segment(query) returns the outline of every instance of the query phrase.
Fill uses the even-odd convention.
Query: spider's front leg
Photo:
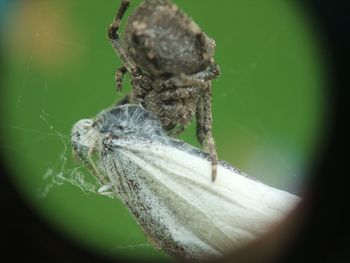
[[[215,142],[212,133],[212,124],[211,101],[211,85],[209,81],[207,84],[207,88],[200,96],[198,102],[196,111],[197,129],[196,134],[198,140],[205,150],[209,152],[211,158],[212,166],[212,181],[215,181],[217,173],[218,156],[217,155]]]
[[[116,91],[119,92],[122,90],[122,84],[124,75],[127,73],[127,68],[125,66],[121,66],[120,69],[119,67],[115,73],[115,79],[116,87]]]
[[[220,70],[217,64],[215,63],[214,63],[202,71],[197,73],[188,75],[183,73],[182,73],[177,76],[173,76],[164,81],[163,85],[162,86],[158,85],[155,85],[160,87],[165,86],[166,90],[169,87],[191,87],[189,86],[201,88],[203,92],[208,88],[208,84],[207,83],[211,80],[215,78],[220,74]]]
[[[210,81],[216,78],[220,75],[220,69],[218,65],[214,62],[213,62],[204,70],[199,72],[192,75],[191,75],[193,79],[206,81]]]
[[[119,92],[122,88],[122,81],[123,77],[127,72],[127,71],[133,74],[138,71],[136,64],[132,60],[127,54],[123,47],[123,45],[118,34],[119,26],[120,28],[121,21],[126,11],[129,6],[130,0],[123,0],[120,6],[116,16],[113,22],[108,29],[108,37],[110,41],[112,46],[116,52],[119,56],[123,64],[123,66],[118,69],[115,74],[116,88]]]

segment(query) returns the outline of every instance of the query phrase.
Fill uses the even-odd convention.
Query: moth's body
[[[213,58],[216,43],[210,38],[185,14],[175,5],[167,0],[145,0],[130,16],[126,25],[122,42],[118,35],[118,29],[123,15],[129,4],[130,0],[123,0],[114,22],[109,28],[108,35],[113,46],[123,62],[123,66],[116,72],[116,81],[118,91],[122,86],[122,78],[125,73],[129,72],[131,76],[132,91],[117,104],[119,105],[129,103],[140,104],[146,109],[156,114],[160,121],[164,130],[170,135],[174,136],[182,132],[196,116],[197,124],[197,137],[199,141],[211,155],[212,161],[212,176],[214,180],[216,175],[217,156],[215,144],[212,134],[211,95],[211,81],[219,75],[219,69]]]
[[[260,237],[276,223],[285,217],[289,210],[298,202],[299,198],[286,192],[265,185],[251,178],[224,162],[218,162],[218,177],[214,185],[210,179],[210,156],[202,151],[177,139],[167,136],[156,116],[139,105],[122,105],[102,112],[94,119],[81,120],[74,125],[72,132],[72,143],[74,151],[79,158],[90,170],[100,183],[100,192],[119,198],[132,214],[152,243],[180,261],[202,261],[225,256]]]

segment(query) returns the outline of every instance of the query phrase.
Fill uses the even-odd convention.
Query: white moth
[[[153,114],[136,105],[124,105],[103,111],[94,120],[88,119],[81,120],[74,125],[72,132],[72,144],[75,153],[98,179],[101,185],[99,192],[117,197],[122,201],[136,219],[146,235],[157,247],[162,249],[170,255],[183,260],[198,261],[221,257],[246,244],[265,233],[277,222],[283,219],[294,205],[299,201],[298,197],[286,192],[268,186],[249,177],[225,162],[219,162],[216,182],[211,181],[211,159],[206,153],[179,140],[168,137],[162,129],[159,121]]]

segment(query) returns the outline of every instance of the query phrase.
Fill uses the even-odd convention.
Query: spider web
[[[51,113],[52,103],[48,98],[53,91],[50,85],[52,81],[52,72],[59,71],[51,60],[59,59],[55,53],[59,49],[65,50],[70,49],[79,53],[85,53],[86,57],[91,52],[98,53],[103,51],[90,48],[87,44],[72,39],[68,37],[56,36],[55,27],[66,18],[63,11],[59,9],[57,13],[55,8],[40,1],[29,1],[19,5],[11,5],[12,13],[9,17],[9,23],[19,20],[19,28],[25,25],[18,16],[24,16],[30,27],[21,29],[30,31],[24,36],[28,37],[28,45],[21,39],[17,39],[5,26],[5,34],[10,41],[5,44],[11,53],[18,49],[26,59],[21,61],[20,78],[20,83],[16,85],[16,92],[5,92],[8,103],[8,115],[0,127],[6,135],[14,136],[10,134],[19,134],[26,139],[19,141],[15,139],[2,145],[2,151],[10,153],[13,159],[19,159],[23,156],[40,168],[36,170],[40,182],[36,185],[36,189],[29,191],[41,199],[46,199],[54,189],[66,185],[72,185],[86,194],[97,194],[99,185],[96,179],[88,173],[83,165],[72,164],[72,156],[70,128],[79,118],[69,122],[63,121],[64,117]],[[113,253],[120,251],[139,250],[145,248],[155,250],[149,243],[139,243],[133,244],[135,238],[127,238],[121,243],[114,246],[109,250]],[[43,161],[45,153],[35,155],[27,151],[30,146],[41,148],[40,146],[54,142],[57,156],[48,161]],[[22,120],[28,104],[39,113],[31,118],[40,125],[27,123],[23,124]],[[41,98],[36,97],[34,101],[27,93],[34,87],[41,90]],[[33,80],[34,75],[40,84],[36,85]],[[73,8],[72,4],[65,2],[66,7]],[[48,10],[54,21],[49,21]],[[47,45],[41,50],[37,45],[42,45]],[[11,44],[17,42],[11,51]],[[15,59],[10,55],[8,59]],[[83,114],[80,118],[87,117]]]
[[[50,115],[46,110],[46,95],[50,91],[49,86],[48,73],[50,66],[49,62],[52,58],[53,51],[49,45],[46,49],[47,58],[41,61],[42,65],[42,71],[44,78],[42,88],[42,97],[40,103],[34,106],[39,107],[40,113],[38,117],[44,125],[44,129],[33,129],[33,127],[24,127],[17,123],[19,112],[22,110],[25,91],[31,88],[31,82],[28,78],[33,74],[32,70],[37,62],[35,57],[39,54],[34,42],[33,46],[25,51],[28,57],[24,64],[24,71],[17,96],[12,111],[13,112],[12,123],[2,127],[9,130],[18,130],[24,133],[33,134],[37,134],[37,137],[27,141],[28,144],[34,142],[39,144],[49,137],[53,137],[60,142],[61,149],[57,156],[57,160],[53,163],[47,163],[46,171],[42,174],[43,186],[37,189],[38,197],[46,197],[54,186],[59,186],[65,183],[71,184],[79,188],[86,193],[97,193],[97,186],[96,182],[90,182],[86,178],[86,174],[83,166],[77,166],[72,168],[66,163],[71,157],[70,138],[70,134],[61,131],[53,125],[50,119]],[[46,39],[47,42],[53,42],[59,45],[66,46],[74,46],[78,49],[85,50],[89,48],[78,43],[74,43],[59,39],[54,39],[53,33],[47,28],[45,18],[43,15],[42,4],[38,1],[34,1],[25,4],[24,8],[20,6],[14,7],[15,9],[25,9],[29,7],[30,10],[28,14],[29,19],[34,19],[39,26],[37,29],[31,28],[31,39],[29,42],[41,38]]]
[[[37,192],[39,192],[38,197],[46,197],[52,187],[61,185],[64,183],[68,183],[73,185],[79,188],[85,193],[97,193],[97,181],[94,183],[89,182],[86,178],[86,172],[84,166],[78,166],[74,168],[67,168],[67,159],[72,157],[69,153],[71,149],[67,146],[70,145],[70,134],[64,134],[54,129],[54,127],[49,123],[48,119],[48,115],[43,108],[40,117],[43,121],[48,126],[49,130],[52,130],[52,135],[56,136],[62,145],[62,151],[59,155],[57,163],[54,168],[48,167],[43,177],[43,181],[48,181],[44,187]]]

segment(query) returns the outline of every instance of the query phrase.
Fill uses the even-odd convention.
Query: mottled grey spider
[[[219,75],[219,68],[213,59],[215,48],[215,41],[202,32],[198,25],[184,13],[174,4],[167,0],[144,0],[128,18],[122,42],[118,34],[119,27],[123,16],[129,5],[130,0],[122,0],[120,7],[113,23],[109,26],[108,33],[109,40],[122,61],[123,66],[117,70],[115,75],[116,87],[119,92],[122,88],[122,78],[128,71],[131,76],[132,91],[125,97],[119,101],[117,105],[128,104],[140,104],[146,109],[156,114],[161,122],[164,129],[170,136],[175,136],[181,133],[196,115],[197,125],[197,138],[200,143],[210,154],[212,162],[212,178],[214,182],[217,171],[217,157],[216,148],[212,133],[211,94],[211,81]]]

